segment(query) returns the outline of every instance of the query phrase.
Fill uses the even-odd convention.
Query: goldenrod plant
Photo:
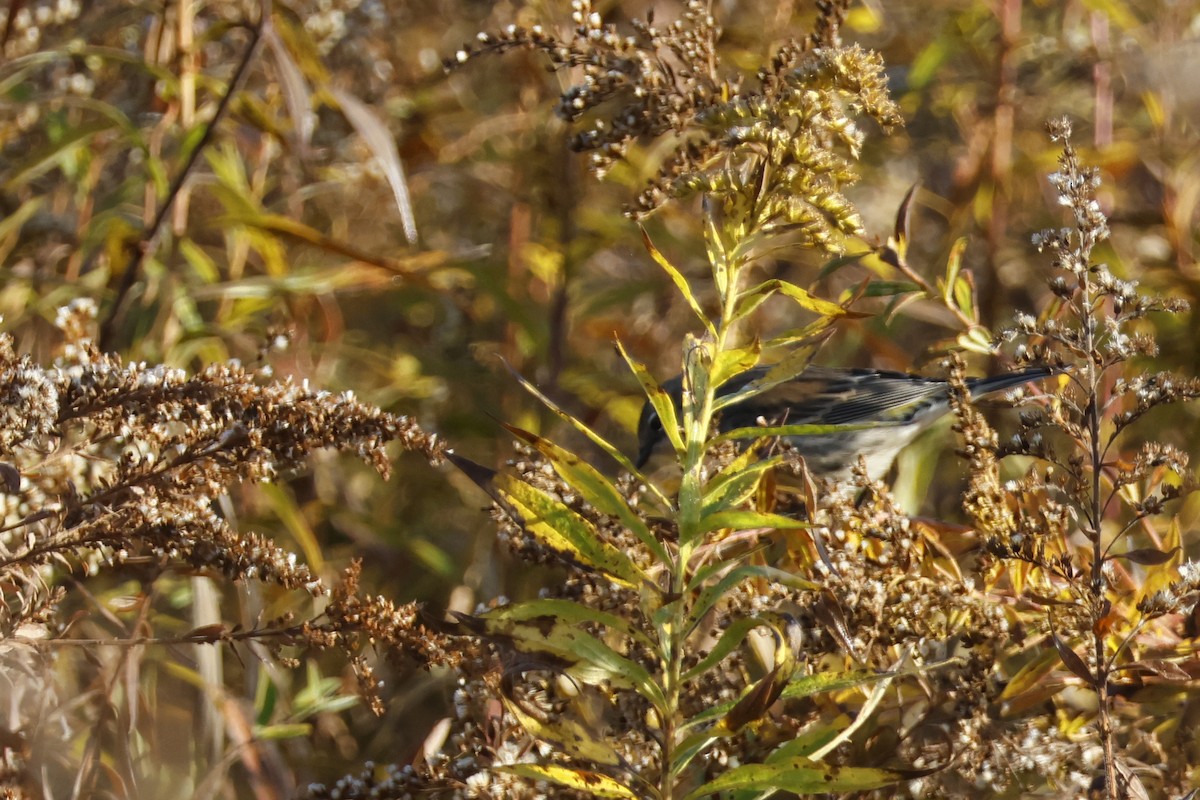
[[[646,236],[646,249],[693,310],[698,331],[683,343],[681,390],[671,394],[617,343],[642,387],[680,472],[673,492],[639,471],[623,451],[526,382],[528,389],[629,473],[616,483],[581,457],[538,435],[509,425],[528,450],[511,470],[494,471],[452,454],[450,458],[493,497],[503,540],[524,559],[567,567],[567,579],[535,600],[503,604],[474,615],[459,615],[458,631],[479,636],[500,655],[499,675],[483,675],[464,687],[464,702],[499,694],[514,733],[543,749],[475,749],[468,768],[473,789],[491,796],[523,794],[512,779],[534,780],[587,796],[676,798],[860,792],[922,778],[952,763],[954,756],[858,765],[846,744],[874,722],[883,702],[911,677],[954,664],[955,681],[965,680],[952,649],[927,649],[929,636],[979,635],[1001,619],[966,588],[905,585],[869,573],[873,559],[906,572],[922,557],[908,523],[864,470],[856,474],[863,505],[841,490],[820,496],[796,454],[772,437],[827,436],[847,431],[837,424],[785,424],[713,434],[721,410],[796,378],[859,295],[835,303],[787,280],[753,281],[762,254],[786,246],[839,254],[862,223],[843,193],[864,138],[858,115],[889,128],[898,122],[876,54],[840,43],[838,32],[846,4],[823,4],[812,36],[784,46],[751,86],[720,78],[712,44],[719,30],[705,3],[691,2],[679,20],[660,29],[646,20],[628,37],[603,24],[589,3],[577,2],[573,37],[564,41],[536,26],[483,35],[451,60],[456,68],[482,54],[525,47],[541,51],[559,68],[579,67],[583,81],[565,91],[559,112],[591,126],[573,140],[577,149],[598,151],[592,169],[603,174],[636,137],[664,135],[677,147],[630,215],[638,218],[668,198],[701,195],[715,313],[707,314],[682,272]],[[810,321],[766,341],[746,338],[740,329],[773,294],[789,299]],[[799,711],[816,696],[857,697],[855,719]],[[776,473],[787,471],[808,485],[800,505],[776,496]],[[720,391],[766,357],[777,362],[736,393]],[[866,626],[860,614],[881,614],[892,590],[906,594],[893,613]],[[764,547],[775,551],[791,569],[764,563]],[[933,607],[959,618],[921,619]]]
[[[1200,781],[1195,737],[1196,521],[1197,382],[1188,373],[1196,344],[1195,92],[1189,4],[738,2],[472,3],[455,0],[183,0],[165,4],[23,0],[0,11],[0,480],[6,506],[0,549],[0,797],[616,798],[929,797],[1184,798]]]

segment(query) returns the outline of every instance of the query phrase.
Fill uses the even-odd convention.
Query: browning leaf
[[[1095,679],[1087,665],[1080,656],[1064,643],[1056,633],[1052,631],[1051,635],[1056,648],[1063,663],[1071,672],[1082,679],[1090,686],[1095,686]]]

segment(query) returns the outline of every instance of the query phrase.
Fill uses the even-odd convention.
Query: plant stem
[[[662,800],[671,800],[674,795],[676,776],[672,769],[677,732],[675,723],[679,708],[683,667],[682,660],[692,599],[686,591],[688,583],[688,566],[699,536],[698,527],[703,499],[703,470],[707,439],[713,416],[717,388],[710,380],[704,379],[702,396],[693,398],[691,424],[685,428],[686,444],[678,504],[680,546],[671,577],[672,614],[663,648],[663,679],[668,708],[662,723],[663,736],[660,793]],[[730,337],[737,322],[736,309],[741,269],[746,265],[740,259],[731,264],[727,260],[728,252],[722,248],[721,258],[728,270],[728,280],[723,291],[720,314],[708,364],[701,366],[706,369],[729,347]],[[690,380],[697,365],[689,352],[685,358],[685,386],[690,382],[693,391],[696,383]]]
[[[1079,260],[1080,277],[1083,299],[1081,319],[1085,350],[1088,361],[1087,373],[1089,396],[1085,417],[1089,438],[1091,469],[1091,485],[1088,500],[1091,526],[1092,560],[1089,588],[1091,595],[1093,649],[1095,662],[1094,684],[1098,705],[1098,730],[1104,754],[1106,795],[1111,800],[1119,800],[1108,682],[1109,667],[1105,651],[1105,636],[1099,623],[1105,607],[1106,581],[1104,576],[1105,550],[1102,534],[1102,521],[1104,506],[1101,495],[1102,451],[1100,440],[1102,432],[1102,414],[1098,400],[1101,389],[1102,368],[1093,357],[1097,347],[1095,318],[1097,300],[1090,280],[1089,263],[1092,242],[1089,237],[1080,243]]]

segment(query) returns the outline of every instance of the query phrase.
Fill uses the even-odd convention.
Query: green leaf
[[[11,60],[4,64],[0,64],[0,96],[9,101],[26,102],[31,98],[33,85],[28,79],[31,72],[39,66],[46,64],[52,64],[63,55],[52,51],[39,51]]]
[[[778,279],[771,279],[747,290],[739,295],[739,304],[743,303],[759,294],[769,295],[775,293],[781,294],[791,299],[803,308],[823,316],[835,318],[845,316],[859,317],[863,315],[856,312],[851,312],[836,303],[818,297],[792,283]]]
[[[778,664],[764,676],[753,684],[725,714],[713,729],[712,733],[725,737],[733,735],[747,726],[763,718],[771,707],[779,698],[788,678],[795,667],[795,660],[790,648],[780,644],[776,649]],[[787,654],[783,659],[778,658],[780,653]]]
[[[574,623],[550,615],[530,616],[522,620],[519,605],[491,610],[479,616],[457,615],[463,626],[475,634],[507,643],[519,652],[545,656],[556,669],[562,669],[565,662],[567,673],[582,683],[596,685],[607,682],[615,686],[634,689],[658,708],[663,708],[665,701],[661,688],[645,668],[620,654]]]
[[[688,737],[681,744],[672,763],[672,772],[677,773],[685,767],[689,761],[715,740],[732,736],[746,726],[761,719],[779,698],[796,666],[795,638],[798,634],[798,622],[784,615],[768,612],[753,620],[751,625],[742,624],[736,636],[740,642],[752,626],[761,625],[767,627],[776,637],[773,670],[745,690],[735,702],[721,704],[715,708],[710,707],[686,722],[681,729],[686,729],[719,716],[715,725]]]
[[[968,351],[990,356],[995,355],[996,346],[992,341],[990,333],[987,329],[980,325],[973,325],[970,329],[958,335],[956,341],[958,345]]]
[[[722,632],[717,642],[705,657],[695,665],[683,673],[681,680],[686,683],[699,677],[719,663],[739,646],[750,631],[762,624],[759,620],[753,617],[739,617],[731,623]],[[692,724],[694,720],[689,720],[687,724]]]
[[[1056,651],[1047,648],[1040,651],[1035,658],[1026,664],[1014,674],[1000,694],[1000,700],[1010,700],[1035,687],[1058,666],[1060,659]]]
[[[922,291],[920,286],[909,281],[872,281],[865,289],[864,296],[869,297],[879,297],[899,295]]]
[[[1130,550],[1123,553],[1109,555],[1109,559],[1125,559],[1137,564],[1145,566],[1155,566],[1166,563],[1172,559],[1179,550],[1177,546],[1166,551],[1151,547]]]
[[[316,665],[310,662],[307,666],[306,685],[295,694],[291,702],[293,715],[300,720],[322,713],[336,713],[355,706],[361,701],[357,695],[342,694],[343,682],[338,678],[323,676]]]
[[[676,452],[681,455],[684,451],[684,443],[680,433],[678,416],[673,402],[667,392],[660,387],[643,364],[632,359],[621,342],[617,341],[618,350],[640,383],[649,401],[657,413],[665,434]],[[637,470],[630,464],[629,469],[637,475]]]
[[[834,318],[822,317],[801,328],[787,330],[766,341],[763,345],[762,349],[767,352],[777,348],[791,348],[811,342],[820,338],[821,342],[832,333],[831,327],[835,322]]]
[[[684,738],[675,748],[671,765],[671,773],[680,774],[696,757],[702,753],[712,744],[722,738],[710,729],[704,729]],[[727,709],[732,703],[726,703],[721,706]]]
[[[590,504],[601,512],[617,519],[639,538],[661,563],[668,563],[671,557],[640,516],[632,509],[611,482],[583,459],[540,436],[505,423],[505,428],[519,438],[532,445],[549,460],[558,475],[582,496]]]
[[[714,338],[716,334],[714,326],[699,304],[686,279],[682,274],[658,249],[653,243],[645,229],[641,228],[642,237],[644,245],[654,261],[667,273],[697,318],[708,330]]]
[[[793,739],[781,745],[765,759],[765,763],[777,763],[799,756],[808,757],[833,741],[852,721],[848,714],[843,713],[834,718],[822,720]]]
[[[324,571],[324,561],[317,535],[297,504],[295,498],[283,484],[263,483],[258,487],[278,518],[298,544],[304,556],[305,561],[314,572]]]
[[[897,211],[893,232],[888,244],[902,263],[907,261],[908,245],[911,239],[910,233],[911,225],[912,207],[920,185],[914,183],[906,193]]]
[[[641,474],[625,454],[577,418],[565,411],[518,373],[511,372],[523,388],[539,400],[561,419],[582,433],[630,473],[640,477]],[[671,508],[673,503],[655,486],[646,480],[647,486],[664,508]],[[637,364],[641,371],[662,396],[666,396],[649,375],[644,366]],[[618,342],[618,347],[632,368],[637,363],[632,361]],[[664,425],[664,430],[673,431],[678,439],[677,425],[670,426]],[[674,420],[674,409],[668,401],[671,416]],[[635,374],[639,374],[635,367]]]
[[[121,108],[106,102],[88,97],[74,97],[71,101],[72,106],[85,109],[108,119],[116,127],[120,129],[126,140],[125,144],[130,149],[146,150],[147,145],[143,132],[134,123]]]
[[[793,665],[778,665],[760,680],[746,690],[736,702],[722,704],[716,709],[706,709],[701,716],[708,718],[717,710],[721,718],[716,724],[707,729],[688,736],[677,748],[671,767],[673,773],[679,773],[698,755],[712,743],[722,738],[733,736],[746,725],[761,718],[778,698],[782,683]],[[689,720],[689,725],[697,720]]]
[[[703,588],[691,609],[684,629],[688,636],[720,598],[724,597],[733,587],[744,581],[752,579],[762,579],[799,590],[816,591],[820,589],[820,585],[790,572],[769,566],[761,565],[741,565],[731,570],[718,581]],[[709,576],[710,570],[697,573],[689,584],[688,591],[696,591]]]
[[[747,317],[772,296],[773,292],[762,292],[748,295],[744,295],[740,296],[732,313],[733,320],[741,320]]]
[[[705,217],[705,242],[707,255],[712,269],[714,283],[723,302],[731,289],[733,275],[731,268],[728,249],[721,232],[712,213],[707,213]]]
[[[977,321],[978,317],[974,301],[974,289],[968,273],[964,275],[962,264],[968,241],[963,237],[955,241],[947,260],[946,276],[941,284],[943,299],[947,306],[958,310],[970,320]]]
[[[178,243],[180,254],[190,267],[198,279],[205,284],[218,284],[221,280],[221,273],[216,261],[212,258],[192,239],[188,237],[182,237]]]
[[[555,765],[514,764],[491,768],[493,771],[507,773],[534,780],[545,781],[572,789],[589,793],[594,797],[636,800],[642,796],[623,784],[601,773]]]
[[[737,376],[754,367],[758,362],[761,351],[761,347],[757,339],[743,347],[720,351],[716,355],[709,371],[709,380],[711,385],[718,388]]]
[[[358,291],[390,283],[390,279],[379,270],[364,265],[340,264],[335,266],[320,268],[296,267],[289,274],[281,276],[254,276],[187,288],[188,297],[197,301],[217,299],[228,300],[268,300],[288,295],[306,296],[326,294],[347,290]],[[257,304],[246,304],[253,308]]]
[[[747,509],[731,509],[703,515],[700,521],[700,534],[722,529],[737,531],[761,528],[789,530],[811,527],[809,522],[777,514]]]
[[[964,315],[973,320],[977,318],[977,312],[975,307],[973,291],[972,287],[969,282],[960,275],[953,285],[953,294],[955,307],[962,311]]]
[[[1051,636],[1056,649],[1067,669],[1080,678],[1089,686],[1097,686],[1097,680],[1087,663],[1065,642],[1052,630]]]
[[[798,699],[821,693],[837,691],[868,685],[895,677],[899,673],[893,672],[877,672],[866,670],[855,670],[844,672],[821,672],[794,678],[782,692],[783,699]]]
[[[503,697],[505,708],[531,736],[556,745],[569,755],[598,764],[617,766],[621,764],[621,756],[599,736],[590,731],[577,721],[562,715],[555,716],[552,720],[543,721],[521,709],[519,705],[507,697]]]
[[[957,282],[962,266],[962,259],[968,243],[964,236],[956,239],[947,258],[946,271],[944,278],[939,280],[939,286],[943,293],[943,300],[949,305],[952,300],[953,287]]]
[[[921,292],[908,294],[897,295],[890,301],[885,309],[880,315],[885,321],[889,325],[898,317],[900,312],[907,306],[928,296]]]
[[[802,424],[775,426],[755,426],[731,430],[712,438],[708,446],[713,447],[727,441],[751,438],[761,438],[785,436],[808,436],[848,432],[868,429],[892,427],[902,427],[901,423],[881,421],[874,422],[847,424]]]
[[[233,220],[237,224],[257,227],[332,255],[353,259],[358,265],[337,265],[337,269],[361,268],[353,271],[364,272],[366,265],[371,265],[374,281],[381,284],[391,282],[387,276],[379,274],[384,271],[397,275],[414,284],[442,288],[473,283],[473,277],[464,270],[450,266],[456,258],[442,251],[432,250],[397,256],[393,255],[385,256],[355,246],[304,224],[277,214],[257,213],[251,217]],[[219,217],[211,221],[214,227],[220,226],[225,220]]]
[[[261,661],[254,703],[255,710],[255,724],[261,726],[269,723],[278,700],[278,688],[265,669],[261,667]]]
[[[503,619],[518,622],[524,622],[539,618],[550,618],[570,624],[591,623],[598,624],[629,637],[636,639],[652,650],[655,646],[648,636],[636,627],[631,626],[628,620],[615,614],[590,607],[571,600],[544,598],[501,607],[487,611],[482,616],[489,619]]]
[[[913,60],[909,71],[908,84],[913,91],[919,91],[927,86],[938,73],[941,66],[951,55],[951,48],[958,45],[951,36],[937,38],[918,53]]]
[[[504,501],[515,509],[529,533],[544,545],[572,561],[601,572],[614,581],[632,589],[649,580],[624,552],[602,539],[590,522],[547,493],[513,476],[503,473],[496,473],[493,478],[494,487]]]
[[[866,256],[870,255],[869,251],[865,252],[849,253],[834,257],[824,264],[818,274],[817,279],[822,280],[833,274],[845,266],[858,263]]]
[[[224,188],[227,192],[217,195],[230,213],[247,217],[249,222],[255,221],[262,212],[262,205],[254,195],[240,155],[231,144],[224,143],[219,146],[207,148],[203,155],[214,175],[218,180],[217,186]]]
[[[14,192],[44,173],[54,168],[67,169],[76,153],[85,148],[94,136],[113,127],[109,121],[98,120],[70,128],[65,135],[22,155],[20,162],[20,169],[14,172],[2,186],[4,192]]]
[[[727,771],[715,779],[685,795],[684,800],[698,800],[718,793],[739,790],[766,791],[770,790],[790,792],[798,794],[828,794],[836,792],[856,792],[879,788],[928,774],[931,770],[919,771],[837,766],[813,761],[804,757],[795,757],[773,763],[743,765]]]
[[[313,725],[306,723],[298,723],[294,724],[280,724],[260,726],[256,725],[253,728],[253,735],[256,740],[269,741],[278,741],[290,739],[304,738],[312,735]]]
[[[780,362],[770,367],[762,377],[748,384],[739,391],[735,393],[716,398],[714,405],[715,412],[771,389],[792,379],[807,369],[816,353],[833,332],[829,328],[823,328],[820,332],[813,335],[802,344],[794,345]]]
[[[757,453],[755,448],[749,447],[707,484],[702,498],[703,506],[702,515],[707,515],[741,505],[755,493],[763,472],[775,466],[781,461],[781,457],[776,456],[756,461]]]

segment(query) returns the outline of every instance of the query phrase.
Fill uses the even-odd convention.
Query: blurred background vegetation
[[[615,336],[662,378],[675,373],[690,314],[644,251],[637,226],[620,214],[659,165],[655,148],[638,150],[601,185],[566,145],[570,131],[552,112],[563,83],[536,53],[515,52],[444,74],[441,61],[478,33],[517,24],[571,25],[568,4],[413,0],[316,0],[312,2],[11,0],[0,13],[0,314],[22,351],[47,360],[59,341],[50,324],[57,308],[80,296],[100,301],[106,346],[132,358],[186,367],[239,357],[414,417],[475,461],[500,466],[513,450],[501,419],[589,452],[514,382],[505,361],[576,415],[629,447],[642,395],[612,346]],[[1104,0],[1069,2],[909,0],[855,5],[842,36],[882,52],[907,128],[869,138],[854,198],[873,237],[847,249],[865,253],[888,238],[904,194],[917,183],[909,261],[933,282],[953,256],[972,271],[985,325],[1002,327],[1016,311],[1039,311],[1051,301],[1030,233],[1062,222],[1044,178],[1059,152],[1043,133],[1047,118],[1071,115],[1084,159],[1101,167],[1113,235],[1100,254],[1118,275],[1195,303],[1199,299],[1200,11],[1192,3]],[[231,776],[274,773],[297,785],[342,774],[368,759],[410,761],[445,710],[453,688],[444,678],[395,663],[385,667],[387,709],[382,720],[344,698],[354,685],[329,656],[291,669],[268,653],[141,651],[140,735],[155,743],[142,796],[176,796],[181,778],[199,795],[229,793]],[[272,534],[324,572],[364,557],[366,585],[387,596],[466,611],[499,595],[527,597],[555,576],[498,557],[484,495],[460,475],[399,453],[394,478],[383,484],[366,468],[332,456],[287,483],[236,491],[237,526]],[[143,624],[158,632],[187,630],[207,618],[253,620],[286,611],[294,600],[246,587],[156,582],[149,617],[134,619],[127,599],[146,589],[131,573],[71,599],[77,634],[122,636]],[[842,325],[819,359],[822,363],[918,370],[952,343],[954,324],[938,304],[878,299],[876,316]],[[715,2],[726,68],[751,74],[785,37],[805,32],[813,11],[806,2]],[[916,443],[898,465],[897,492],[911,511],[957,521],[962,469],[944,432]],[[834,299],[888,270],[872,256],[828,270],[821,255],[800,252],[776,259],[769,270]],[[698,207],[675,203],[646,221],[651,237],[675,264],[706,271]],[[1194,313],[1158,320],[1162,363],[1191,371],[1200,334]],[[82,692],[119,677],[128,653],[62,658],[60,680]],[[1197,455],[1197,408],[1182,406],[1155,412],[1153,435]],[[674,19],[678,3],[611,2],[596,5],[618,27],[635,15]],[[757,320],[765,335],[792,327],[790,304],[769,304]],[[156,231],[148,229],[192,155],[199,156]],[[62,714],[63,725],[105,716],[85,703]],[[1194,499],[1178,517],[1186,538],[1200,514]]]

